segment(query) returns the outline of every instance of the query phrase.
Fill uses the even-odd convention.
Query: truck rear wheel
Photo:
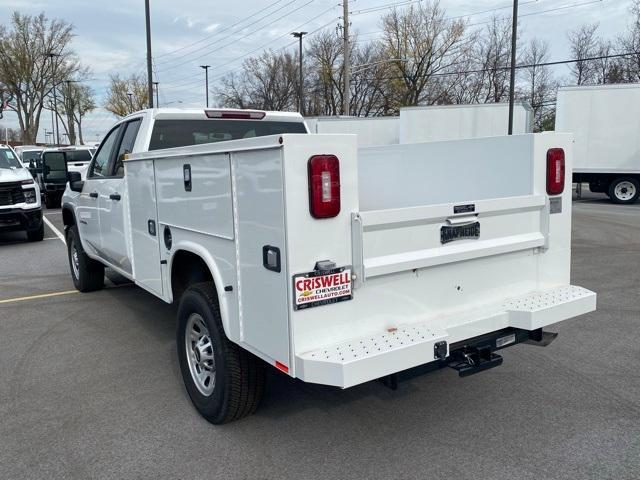
[[[68,255],[72,279],[75,287],[81,292],[87,292],[101,289],[104,285],[104,265],[88,257],[82,247],[77,227],[74,225],[69,228],[66,240],[68,251]]]
[[[631,204],[635,202],[640,195],[640,182],[634,178],[630,177],[622,177],[613,180],[609,187],[609,196],[612,202],[619,204]]]
[[[265,369],[262,361],[237,345],[228,340],[223,329],[216,291],[212,283],[207,282],[194,285],[188,288],[181,298],[178,310],[177,343],[178,356],[181,370],[186,389],[196,409],[212,424],[221,424],[240,419],[255,411],[263,395],[265,380]]]

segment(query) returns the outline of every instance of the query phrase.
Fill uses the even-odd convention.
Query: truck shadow
[[[267,382],[265,395],[256,415],[273,419],[287,417],[308,409],[315,410],[328,410],[337,409],[356,402],[373,398],[384,405],[391,404],[387,408],[393,408],[392,404],[400,399],[416,395],[423,388],[418,388],[415,383],[418,379],[414,378],[399,383],[397,390],[391,390],[378,381],[372,381],[345,390],[335,387],[306,383],[283,374],[271,366],[267,366]],[[168,305],[144,290],[135,286],[113,273],[108,273],[108,279],[115,284],[104,291],[109,297],[110,304],[115,308],[124,307],[133,318],[127,321],[136,323],[130,327],[141,336],[154,338],[159,345],[171,346],[168,352],[170,358],[165,358],[171,365],[171,376],[174,380],[176,389],[186,398],[187,394],[184,388],[175,347],[175,336],[177,305]],[[429,374],[434,377],[445,374],[437,371]],[[416,369],[415,376],[419,375]]]

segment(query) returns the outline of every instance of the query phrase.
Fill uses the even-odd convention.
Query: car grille
[[[20,183],[6,183],[4,184],[0,184],[0,206],[12,205],[21,203],[25,202],[25,199],[22,187]]]

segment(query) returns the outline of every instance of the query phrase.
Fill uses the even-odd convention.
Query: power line
[[[183,61],[165,68],[162,70],[166,71],[175,69],[183,65],[190,63],[207,56],[218,50],[225,48],[234,44],[241,40],[250,36],[280,20],[296,12],[315,1],[316,0],[310,0],[302,5],[273,20],[250,32],[226,44],[216,48],[202,55],[189,59]],[[196,51],[204,49],[218,42],[216,41],[191,52],[191,54],[196,52]],[[284,8],[298,0],[294,0],[286,4],[281,8]],[[224,40],[233,36],[232,34],[224,38]],[[243,27],[247,29],[247,26]]]
[[[519,15],[518,18],[520,18],[549,13],[572,8],[576,8],[597,3],[601,3],[605,0],[590,0],[585,2],[565,5],[544,10],[531,12]],[[468,17],[500,10],[512,7],[499,7],[492,9],[474,13],[452,17],[448,17],[442,20],[451,20]],[[490,23],[494,20],[483,21],[465,25],[468,27],[478,26]],[[360,35],[370,35],[384,33],[384,30],[379,30],[365,33]],[[543,0],[530,0],[519,5],[523,5],[545,1]],[[357,39],[356,43],[367,41],[366,39]]]
[[[237,22],[220,30],[215,32],[211,35],[205,37],[199,40],[179,48],[175,49],[171,51],[156,55],[156,58],[159,58],[167,56],[176,54],[176,53],[187,49],[198,44],[217,36],[242,23],[271,8],[285,0],[276,0],[269,5],[257,11],[251,15],[243,18]]]
[[[236,57],[224,63],[214,66],[215,70],[236,62],[258,51],[262,50],[283,38],[291,36],[288,30],[287,32],[252,50]],[[337,3],[329,8],[324,10],[318,14],[301,24],[293,28],[292,31],[300,30],[303,27],[333,10],[339,5]],[[308,34],[307,37],[337,20],[337,18],[333,18],[331,21],[317,28]],[[197,82],[191,81],[172,85],[176,88],[193,85]],[[212,75],[211,80],[219,78],[228,72],[227,70],[221,74]],[[294,41],[280,48],[282,49],[287,48],[297,42]],[[174,82],[183,80],[191,77],[182,77],[182,79],[176,79]]]
[[[340,17],[334,17],[328,22],[322,25],[308,33],[306,35],[307,38],[328,26],[329,25],[337,21]],[[230,64],[259,50],[263,49],[263,46],[245,54],[237,58],[236,60],[228,62],[218,66],[221,67]],[[285,45],[277,50],[275,51],[281,51],[297,43],[296,40]],[[232,70],[228,70],[218,74],[212,79],[218,79],[222,77]],[[294,28],[294,30],[298,30],[308,22],[307,22]],[[289,35],[289,32],[274,40],[274,41],[278,40],[284,37]],[[326,13],[330,10],[334,9],[337,5],[322,13]],[[322,14],[318,15],[321,16]]]
[[[640,52],[628,52],[618,54],[606,55],[556,61],[516,65],[515,68],[519,69],[548,66],[554,66],[574,63],[595,61],[605,59],[627,57],[629,56],[640,55]],[[438,77],[458,75],[465,75],[497,71],[509,70],[511,66],[501,66],[493,68],[473,69],[469,70],[449,72],[439,72],[414,76],[414,78],[434,77]],[[406,76],[398,75],[394,76],[378,77],[379,80],[392,80],[397,79],[401,80],[406,78]],[[373,80],[373,78],[369,78],[365,80]]]

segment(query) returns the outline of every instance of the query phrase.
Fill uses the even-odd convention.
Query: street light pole
[[[300,30],[300,32],[293,32],[292,34],[294,37],[299,39],[299,84],[298,105],[298,109],[301,115],[304,115],[303,82],[303,53],[302,42],[303,36],[308,33]]]
[[[152,64],[151,39],[150,22],[150,11],[149,0],[145,0],[146,33],[147,53],[147,65],[148,87],[148,102],[149,108],[154,108],[153,93],[153,87]]]
[[[156,98],[155,107],[158,108],[159,108],[160,104],[159,106],[159,82],[155,81],[157,82],[153,82],[154,87],[155,91]]]
[[[515,88],[516,60],[517,33],[518,11],[518,0],[514,0],[513,7],[512,25],[511,52],[510,78],[509,101],[508,135],[512,135],[513,131],[514,104]]]
[[[53,94],[53,106],[55,119],[56,141],[58,147],[60,147],[60,141],[59,128],[57,108],[56,85],[55,80],[55,73],[56,67],[55,63],[54,58],[59,57],[61,55],[51,52],[47,53],[47,55],[52,61],[52,72]]]
[[[201,68],[205,70],[205,84],[206,102],[206,106],[208,109],[209,105],[209,87],[208,74],[208,70],[210,67],[210,65],[200,65],[200,69]]]
[[[129,92],[127,94],[129,98],[129,104],[130,112],[128,113],[133,113],[134,111],[133,103],[132,99],[133,93]]]

